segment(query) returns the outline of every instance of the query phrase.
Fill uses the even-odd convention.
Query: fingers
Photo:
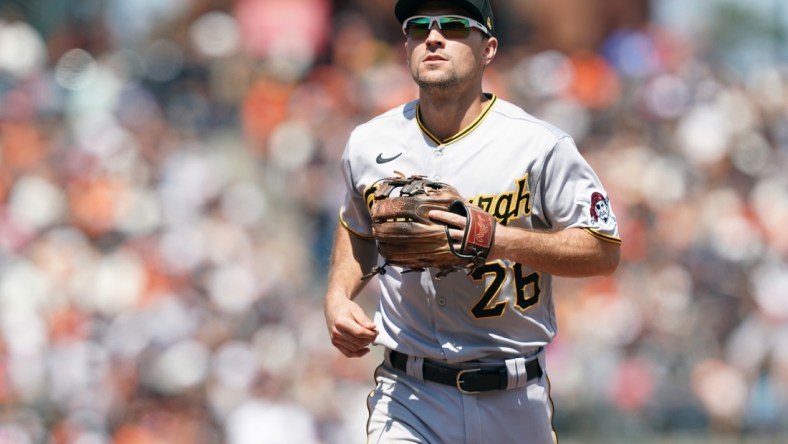
[[[344,355],[348,357],[360,357],[366,355],[370,350],[368,346],[369,344],[363,346],[358,344],[353,341],[350,341],[345,338],[338,338],[333,340],[332,339],[332,344]]]
[[[352,313],[355,323],[364,329],[366,333],[373,334],[373,338],[377,335],[377,331],[376,326],[373,321],[368,318],[364,312],[359,309],[351,312]],[[359,332],[359,334],[363,334],[365,332]]]
[[[341,341],[342,344],[348,344],[350,347],[361,348],[365,347],[372,343],[377,336],[377,331],[357,326],[338,325],[330,331],[332,340]]]
[[[459,228],[464,228],[466,224],[466,218],[457,214],[446,211],[438,210],[432,210],[427,214],[431,219],[447,224],[455,226]]]
[[[366,355],[369,351],[368,347],[378,335],[377,327],[366,315],[360,306],[351,301],[347,300],[343,303],[332,306],[327,315],[329,334],[332,344],[344,355],[348,357],[360,357]]]
[[[369,352],[369,345],[373,342],[374,336],[370,338],[368,337],[364,338],[338,332],[335,332],[338,334],[331,334],[331,343],[343,354],[348,357],[358,357],[363,356]]]
[[[370,348],[365,348],[357,351],[353,351],[339,347],[337,347],[340,352],[345,356],[349,358],[357,358],[362,357],[369,353],[370,352]]]
[[[431,219],[458,228],[449,228],[449,238],[451,239],[455,249],[459,249],[465,236],[464,231],[466,223],[466,218],[457,214],[445,211],[437,210],[431,210],[428,214]]]
[[[464,235],[464,231],[455,229],[449,229],[449,236],[453,241],[460,242],[463,240]]]

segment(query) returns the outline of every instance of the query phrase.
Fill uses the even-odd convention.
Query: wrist
[[[488,256],[487,260],[498,260],[507,259],[509,252],[508,252],[510,244],[509,235],[509,227],[498,224],[495,231],[494,240],[493,245]]]
[[[348,294],[340,291],[328,291],[324,299],[324,306],[327,310],[350,300],[351,299]]]

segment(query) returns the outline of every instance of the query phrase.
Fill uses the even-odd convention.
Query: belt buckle
[[[456,378],[456,386],[461,393],[468,395],[477,394],[481,391],[475,391],[465,390],[462,385],[465,382],[462,380],[462,376],[467,373],[472,373],[479,372],[483,369],[479,368],[473,368],[469,369],[463,369],[458,372]]]

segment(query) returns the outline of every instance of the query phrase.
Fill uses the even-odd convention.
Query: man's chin
[[[431,76],[422,76],[416,79],[415,80],[419,87],[425,90],[444,91],[455,87],[458,83],[457,79],[444,76]]]

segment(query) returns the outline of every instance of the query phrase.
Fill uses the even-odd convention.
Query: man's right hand
[[[351,300],[341,296],[337,296],[333,298],[327,296],[325,306],[325,315],[330,338],[333,345],[346,357],[362,357],[370,351],[369,346],[378,335],[377,328],[358,304]]]

